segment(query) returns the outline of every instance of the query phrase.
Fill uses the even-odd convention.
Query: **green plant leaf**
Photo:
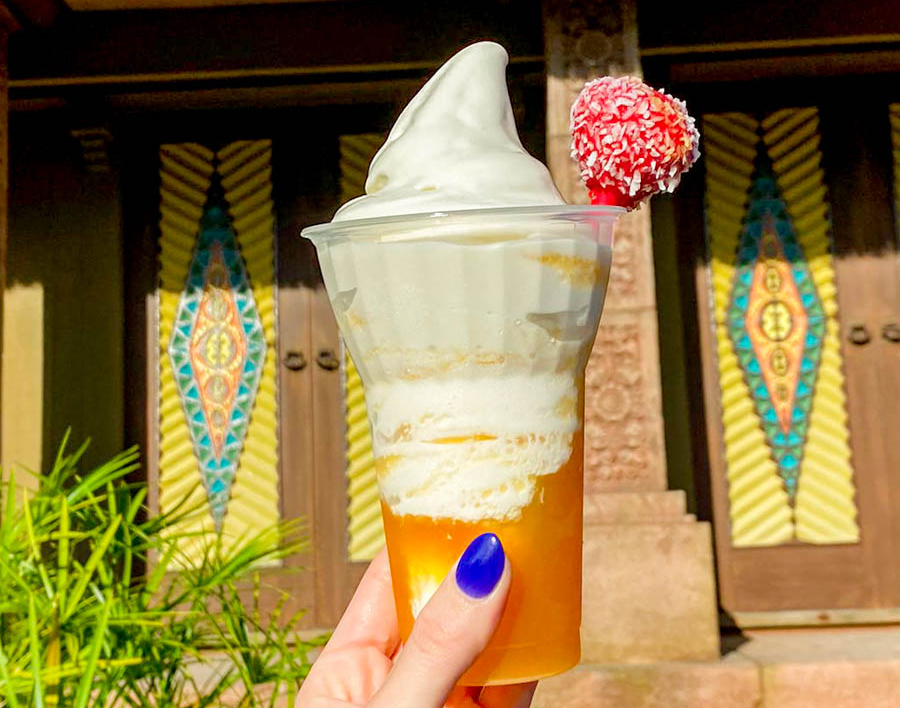
[[[8,700],[11,708],[20,708],[21,705],[18,700],[17,692],[10,679],[8,658],[3,650],[2,643],[0,643],[0,679],[2,679],[6,690],[5,693],[0,692],[0,695]]]
[[[16,498],[15,491],[16,489],[15,474],[14,470],[10,470],[8,480],[4,486],[4,490],[6,495],[5,504],[5,511],[3,517],[0,521],[2,525],[2,534],[4,542],[4,547],[7,547],[13,527],[17,518],[16,509]]]
[[[117,516],[106,530],[89,558],[76,582],[65,611],[62,617],[62,621],[68,620],[77,607],[95,570],[113,539],[113,537],[121,522],[121,516]]]
[[[148,492],[147,487],[140,487],[132,498],[128,511],[126,512],[125,519],[128,524],[133,524],[138,513],[142,508]]]
[[[56,585],[58,606],[65,606],[66,596],[70,558],[69,559],[70,525],[70,519],[67,499],[63,496],[60,501],[59,527],[57,557],[57,580]]]
[[[41,647],[39,642],[38,623],[36,610],[33,596],[29,596],[28,625],[30,649],[30,660],[33,685],[33,690],[34,704],[35,708],[44,708],[43,684],[41,673]]]
[[[52,596],[53,592],[48,574],[43,562],[39,544],[35,532],[31,510],[31,504],[27,498],[27,490],[21,489],[23,498],[22,507],[28,541],[34,563],[43,583],[44,589],[48,598]]]
[[[90,645],[88,657],[78,688],[73,708],[85,708],[93,685],[100,652],[103,646],[110,613],[111,598],[103,605],[99,622],[94,631],[94,636]]]

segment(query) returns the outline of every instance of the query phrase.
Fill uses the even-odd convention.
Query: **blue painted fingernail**
[[[459,588],[468,596],[474,598],[482,598],[490,594],[498,583],[503,573],[505,565],[505,554],[499,538],[494,533],[486,533],[479,536],[471,542],[462,555],[458,563],[456,573],[456,581]]]

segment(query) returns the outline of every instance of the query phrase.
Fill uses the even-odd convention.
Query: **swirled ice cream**
[[[515,519],[532,500],[538,478],[557,472],[572,455],[573,436],[580,427],[579,364],[583,366],[597,326],[609,265],[609,249],[592,238],[592,226],[573,220],[546,218],[546,209],[566,208],[545,166],[526,152],[518,138],[505,80],[506,51],[495,43],[472,44],[449,60],[407,105],[370,165],[365,194],[341,207],[333,221],[347,225],[349,236],[319,247],[324,277],[340,327],[364,381],[381,496],[394,514],[467,521]],[[364,236],[353,237],[355,220],[390,216],[392,221],[369,229]],[[497,218],[464,216],[467,209],[525,207]],[[398,215],[446,213],[446,217],[403,220]]]
[[[363,379],[398,606],[403,636],[467,542],[481,530],[493,530],[527,567],[539,567],[529,557],[565,550],[558,555],[560,585],[576,596],[554,606],[578,608],[577,587],[580,562],[583,372],[599,319],[610,266],[609,232],[613,216],[584,217],[571,207],[553,206],[547,208],[450,212],[445,216],[404,221],[370,220],[347,222],[342,236],[317,243],[323,275],[340,329]],[[576,627],[568,642],[577,647],[577,621],[567,615],[561,626]],[[521,679],[538,675],[522,668]]]
[[[334,216],[335,221],[433,212],[496,207],[541,206],[565,203],[555,187],[546,167],[524,149],[519,139],[506,85],[505,70],[508,60],[506,51],[497,43],[481,42],[463,49],[442,66],[408,104],[396,121],[385,143],[372,160],[365,185],[366,194],[343,205]]]
[[[564,235],[524,233],[514,240],[474,245],[437,239],[382,243],[349,242],[333,247],[323,268],[340,326],[364,381],[381,495],[394,513],[471,521],[514,519],[532,499],[538,477],[555,473],[571,457],[573,436],[580,427],[580,375],[598,322],[609,262],[608,250],[591,240],[574,234],[575,226],[566,223]],[[464,237],[477,226],[463,221],[456,228]]]

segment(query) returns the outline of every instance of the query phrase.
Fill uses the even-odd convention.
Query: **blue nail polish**
[[[458,563],[456,573],[456,581],[459,588],[467,595],[473,598],[483,598],[491,593],[499,581],[503,573],[505,565],[505,554],[499,538],[494,533],[486,533],[479,536],[471,542],[462,555]]]

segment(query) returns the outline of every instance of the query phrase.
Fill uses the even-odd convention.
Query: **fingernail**
[[[494,533],[486,533],[479,536],[471,542],[459,559],[456,572],[456,581],[459,588],[468,596],[474,598],[482,598],[490,594],[498,583],[503,573],[505,565],[505,554],[499,538]]]

